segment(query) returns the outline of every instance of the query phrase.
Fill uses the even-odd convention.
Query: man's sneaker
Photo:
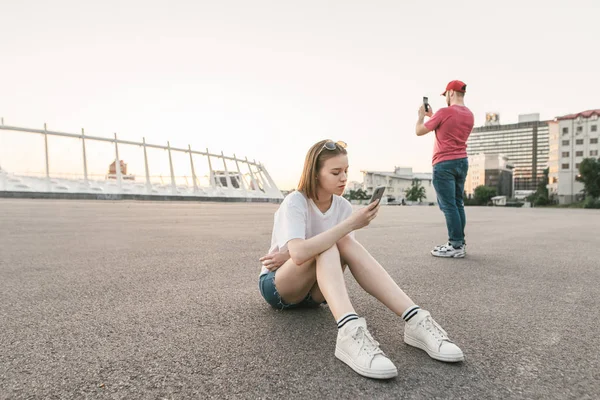
[[[460,348],[449,339],[447,334],[435,320],[431,317],[429,311],[421,310],[405,324],[404,338],[405,343],[423,350],[427,352],[429,356],[437,360],[448,362],[458,362],[464,360],[464,355]]]
[[[379,343],[375,341],[368,331],[365,319],[360,318],[347,323],[338,332],[335,356],[349,366],[356,372],[366,377],[378,379],[388,379],[398,376],[397,368],[387,357],[379,347]]]
[[[434,250],[438,250],[442,248],[443,247],[447,246],[451,246],[450,242],[447,243],[442,245],[438,245],[434,247]],[[466,251],[466,243],[464,243],[463,246],[465,249],[465,253]]]
[[[454,248],[451,244],[447,244],[442,246],[436,246],[431,252],[432,255],[436,257],[455,258],[464,258],[466,254],[466,247],[467,246],[463,245],[458,248]]]

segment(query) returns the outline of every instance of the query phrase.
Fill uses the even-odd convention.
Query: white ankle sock
[[[340,329],[348,322],[353,320],[357,320],[359,318],[357,314],[352,312],[351,313],[347,313],[345,314],[337,320],[337,325],[339,330]]]
[[[414,305],[410,307],[402,314],[402,318],[403,318],[405,322],[407,322],[417,314],[420,309],[421,308],[417,305]]]

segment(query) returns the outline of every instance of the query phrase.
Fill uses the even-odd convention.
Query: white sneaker
[[[438,250],[445,246],[451,246],[450,242],[445,243],[447,244],[440,245],[436,245],[434,248],[434,250]],[[466,250],[466,243],[464,243],[463,245],[465,248],[465,252]]]
[[[379,347],[379,343],[375,341],[368,331],[365,319],[360,318],[349,322],[338,331],[335,356],[349,366],[356,372],[361,375],[366,377],[378,379],[388,379],[398,376],[397,368],[387,357]]]
[[[449,339],[447,334],[435,320],[431,317],[429,312],[425,310],[418,310],[420,311],[405,324],[404,337],[405,343],[423,350],[427,352],[430,357],[440,361],[451,362],[458,362],[464,360],[464,355],[460,348]]]
[[[464,258],[466,255],[466,245],[462,245],[462,246],[458,248],[454,248],[449,242],[448,244],[440,246],[436,246],[431,252],[432,255],[436,257],[453,258]]]

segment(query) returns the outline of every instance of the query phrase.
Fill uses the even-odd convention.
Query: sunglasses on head
[[[341,141],[334,142],[330,140],[326,142],[325,142],[322,149],[320,150],[326,149],[331,151],[336,150],[336,149],[338,146],[343,149],[344,149],[348,146],[347,145],[345,142]]]

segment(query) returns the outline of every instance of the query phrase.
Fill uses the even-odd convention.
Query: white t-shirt
[[[271,244],[268,254],[288,251],[287,244],[291,239],[308,239],[317,235],[335,226],[350,216],[353,211],[352,206],[349,201],[342,197],[333,194],[333,200],[331,206],[325,213],[321,212],[313,200],[307,198],[302,192],[294,191],[285,197],[274,217],[274,223]],[[269,272],[263,265],[260,276]],[[353,231],[350,235],[354,235]]]

